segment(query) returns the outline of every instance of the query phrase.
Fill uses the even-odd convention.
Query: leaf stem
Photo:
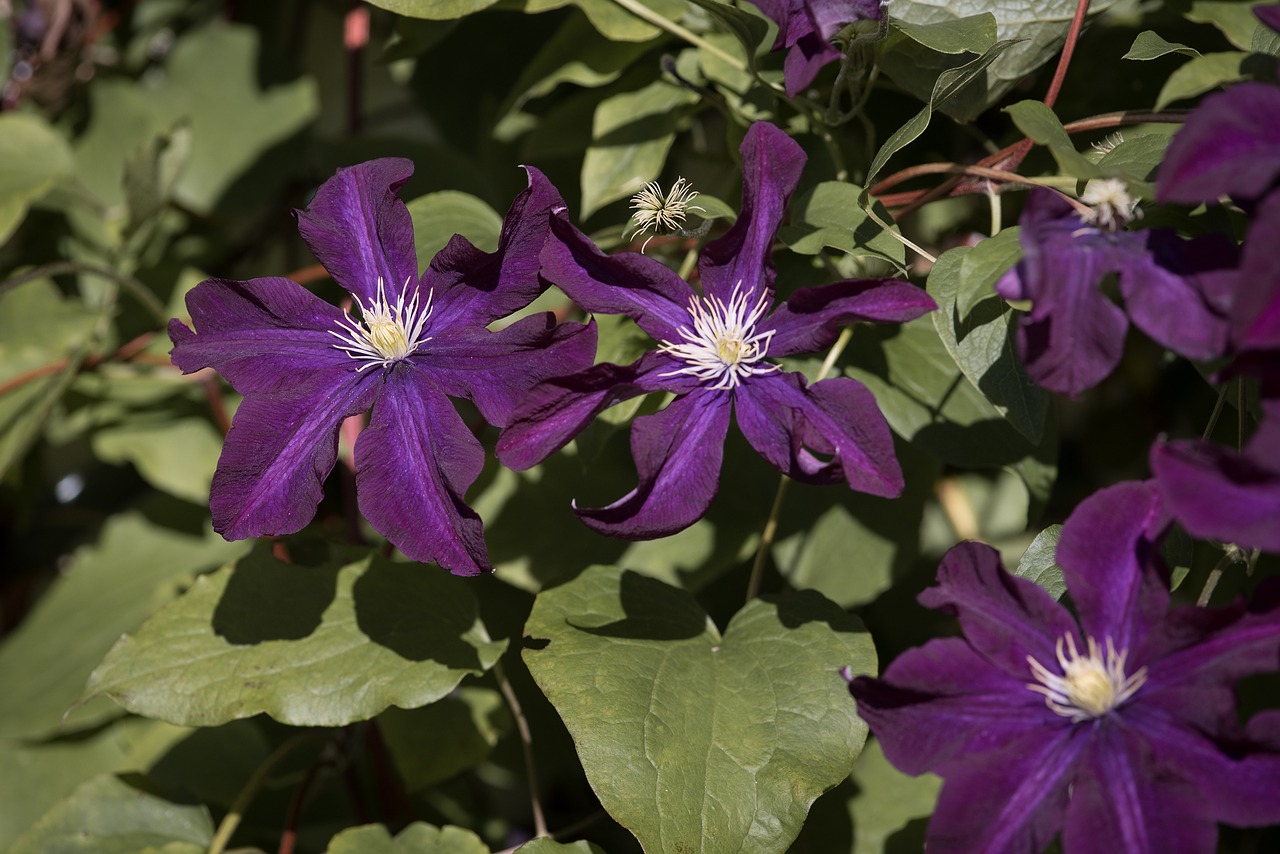
[[[613,0],[616,4],[637,17],[683,40],[716,57],[742,72],[749,73],[750,69],[743,61],[706,41],[699,36],[676,23],[655,12],[636,0]]]
[[[0,283],[0,294],[28,282],[47,277],[71,273],[94,275],[104,278],[119,285],[147,309],[158,322],[161,328],[167,326],[170,316],[169,311],[144,284],[135,278],[108,269],[73,261],[60,261],[40,266],[6,280]]]
[[[492,671],[500,689],[514,717],[522,745],[526,767],[526,772],[534,824],[534,832],[535,838],[549,835],[538,793],[537,777],[530,729],[514,690],[507,678],[500,660],[494,663]]]
[[[208,850],[208,854],[222,854],[242,819],[249,805],[265,783],[270,774],[282,759],[304,744],[326,736],[326,732],[311,730],[300,734],[284,742],[272,752],[255,771],[238,795],[220,824]]]

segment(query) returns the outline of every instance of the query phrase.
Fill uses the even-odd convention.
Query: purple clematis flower
[[[763,13],[777,23],[779,30],[772,50],[788,49],[784,67],[784,84],[787,95],[794,95],[812,83],[822,67],[841,58],[843,54],[831,44],[831,39],[847,25],[860,21],[883,22],[885,15],[885,4],[879,0],[751,0]]]
[[[498,440],[497,453],[504,465],[519,470],[534,465],[570,441],[600,412],[616,402],[649,392],[670,391],[676,398],[659,413],[635,419],[630,440],[640,479],[639,487],[611,505],[597,509],[574,508],[581,519],[598,532],[631,540],[664,536],[685,528],[702,516],[717,490],[724,441],[732,412],[749,443],[769,462],[791,478],[812,483],[846,482],[851,488],[881,496],[897,496],[904,486],[888,428],[870,391],[852,378],[833,378],[812,384],[768,359],[821,350],[833,343],[842,325],[863,320],[906,321],[936,308],[931,298],[909,283],[891,280],[846,281],[798,291],[775,309],[771,250],[774,236],[806,160],[801,148],[772,124],[756,123],[748,132],[741,146],[744,175],[742,213],[733,228],[704,248],[699,262],[701,294],[659,262],[632,252],[607,257],[569,223],[562,210],[552,221],[552,236],[542,254],[543,274],[589,312],[628,315],[660,345],[630,366],[600,364],[575,375],[554,379],[534,388]]]
[[[575,324],[556,326],[549,314],[528,317],[493,333],[485,326],[528,304],[540,291],[537,255],[545,239],[550,208],[564,204],[553,186],[536,169],[528,169],[529,187],[516,198],[504,221],[496,254],[486,254],[456,235],[419,278],[410,214],[396,193],[414,171],[407,159],[382,159],[340,170],[320,187],[309,207],[298,213],[300,233],[337,283],[349,290],[360,311],[359,319],[321,300],[289,279],[205,280],[186,296],[195,331],[171,320],[172,361],[187,373],[211,366],[246,397],[236,413],[213,479],[210,503],[215,529],[228,539],[292,533],[309,523],[321,498],[323,481],[336,462],[338,427],[344,418],[373,409],[372,420],[354,447],[359,508],[371,524],[411,559],[436,562],[457,574],[472,575],[490,570],[480,520],[462,497],[483,466],[483,451],[448,397],[470,399],[488,422],[503,425],[524,393],[540,379],[573,371],[592,361],[595,330]]]
[[[1223,353],[1227,336],[1226,306],[1234,281],[1235,248],[1225,236],[1212,235],[1184,241],[1168,230],[1129,232],[1120,230],[1134,215],[1135,204],[1118,180],[1091,181],[1080,200],[1094,206],[1092,215],[1084,216],[1052,190],[1032,189],[1021,220],[1022,259],[996,283],[996,291],[1007,300],[1032,300],[1032,311],[1020,323],[1017,335],[1018,350],[1032,379],[1050,390],[1074,396],[1103,380],[1119,363],[1129,320],[1160,344],[1189,358],[1208,359]],[[1099,287],[1104,277],[1115,272],[1125,303],[1124,310],[1110,301]]]
[[[849,689],[892,764],[909,775],[935,771],[945,780],[926,838],[929,854],[952,852],[1040,852],[1060,833],[1065,854],[1111,851],[1159,854],[1208,854],[1216,849],[1217,822],[1241,826],[1267,825],[1280,820],[1280,756],[1275,713],[1260,714],[1242,728],[1237,719],[1233,686],[1244,675],[1275,671],[1280,664],[1280,585],[1260,587],[1252,605],[1220,608],[1172,607],[1165,571],[1156,549],[1168,519],[1151,484],[1130,482],[1104,490],[1081,504],[1064,525],[1056,555],[1080,620],[1035,584],[1003,571],[997,552],[984,544],[963,543],[950,551],[939,568],[938,585],[920,595],[921,604],[957,615],[964,637],[933,640],[898,657],[880,679],[857,677]]]

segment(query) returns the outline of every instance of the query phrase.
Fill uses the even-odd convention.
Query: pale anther
[[[1080,215],[1087,223],[1108,231],[1118,231],[1131,221],[1142,216],[1138,200],[1131,196],[1124,180],[1116,178],[1090,179],[1080,197],[1080,201],[1089,206],[1090,212]]]
[[[357,368],[358,373],[371,366],[388,366],[403,359],[414,352],[431,337],[422,335],[432,311],[433,291],[428,291],[424,304],[420,302],[421,291],[416,289],[407,304],[405,298],[413,279],[407,280],[394,306],[386,299],[384,278],[378,277],[376,296],[363,306],[356,297],[362,318],[359,322],[347,312],[339,323],[340,331],[328,330],[343,343],[332,345],[354,359],[364,363]]]
[[[734,389],[747,377],[779,370],[778,365],[763,362],[774,330],[757,334],[754,327],[768,309],[768,293],[763,287],[757,300],[749,307],[750,292],[743,292],[739,281],[727,304],[716,297],[690,297],[689,312],[693,328],[682,326],[677,330],[684,342],[660,341],[660,350],[684,362],[685,366],[666,373],[661,376],[689,375],[709,384],[711,389]]]
[[[648,183],[641,191],[632,196],[630,206],[634,210],[628,228],[632,230],[633,238],[650,231],[654,232],[645,241],[641,248],[642,253],[654,236],[681,230],[688,211],[694,210],[706,213],[702,207],[690,204],[699,194],[684,178],[680,177],[674,183],[669,193],[664,194],[656,181]]]
[[[1044,695],[1047,707],[1057,714],[1076,722],[1097,718],[1119,707],[1134,695],[1147,680],[1147,671],[1145,667],[1126,677],[1125,668],[1127,649],[1117,652],[1111,639],[1107,638],[1105,662],[1096,639],[1087,638],[1088,655],[1078,653],[1073,635],[1068,633],[1056,643],[1056,657],[1062,673],[1055,674],[1031,656],[1026,657],[1036,683],[1027,683],[1028,690]]]

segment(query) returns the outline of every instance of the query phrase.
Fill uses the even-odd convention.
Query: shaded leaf
[[[1145,61],[1154,59],[1172,53],[1177,53],[1187,56],[1199,56],[1200,52],[1181,43],[1170,43],[1152,31],[1148,30],[1139,33],[1128,52],[1121,59]]]
[[[1265,1],[1240,2],[1239,0],[1195,0],[1184,16],[1190,21],[1213,25],[1236,47],[1243,50],[1250,50],[1255,32],[1262,26],[1252,10],[1254,6],[1264,5]]]
[[[649,41],[662,34],[663,30],[647,22],[625,9],[613,0],[523,0],[523,11],[531,14],[561,8],[571,3],[582,10],[595,28],[603,35],[612,41],[629,42]],[[679,19],[684,9],[684,0],[643,0],[643,5],[651,11],[673,21]]]
[[[860,622],[811,590],[775,602],[751,601],[732,620],[722,637],[691,595],[638,574],[609,567],[593,567],[574,580],[538,595],[525,630],[535,643],[523,651],[529,670],[569,727],[588,778],[606,810],[652,851],[781,850],[798,832],[813,799],[845,777],[867,734],[837,670],[847,664],[857,672],[875,672],[875,652]]]
[[[437,568],[368,557],[340,566],[333,562],[285,565],[275,561],[265,543],[231,566],[199,578],[188,592],[159,611],[134,634],[122,637],[91,676],[84,697],[105,694],[130,711],[184,725],[210,726],[264,712],[280,722],[298,726],[339,726],[372,717],[391,705],[412,708],[439,700],[453,690],[467,673],[479,673],[491,666],[506,644],[488,640],[468,584]]]
[[[927,818],[933,811],[943,781],[937,775],[926,773],[912,778],[897,770],[888,762],[878,741],[870,740],[853,770],[852,777],[859,791],[848,806],[855,831],[855,846],[852,854],[887,854],[898,849],[897,843],[906,842],[896,837],[911,821]]]
[[[1062,525],[1056,524],[1050,526],[1039,533],[1025,551],[1020,559],[1014,574],[1033,582],[1045,589],[1055,599],[1060,599],[1066,591],[1062,568],[1056,564],[1056,548],[1061,535]]]
[[[464,17],[494,5],[498,0],[369,0],[370,4],[398,14],[410,17],[433,20],[448,20]]]
[[[834,248],[857,256],[874,255],[883,258],[900,267],[905,265],[905,246],[871,218],[859,204],[864,189],[854,184],[833,181],[819,183],[792,203],[790,223],[779,230],[779,238],[795,252],[814,256],[826,248]],[[882,204],[875,203],[874,209],[884,222],[893,222],[892,217]]]
[[[585,840],[581,840],[571,843],[560,843],[550,838],[541,837],[521,845],[516,851],[525,854],[605,854],[604,850],[598,846]]]
[[[157,216],[168,203],[190,155],[193,134],[188,124],[180,122],[169,131],[157,134],[133,152],[125,162],[123,179],[128,218],[125,234],[132,233]]]
[[[754,63],[756,52],[763,46],[769,31],[769,22],[758,13],[753,14],[755,6],[740,8],[718,0],[689,0],[693,4],[702,8],[738,41],[743,48],[743,53],[749,65]]]
[[[1244,79],[1248,76],[1243,69],[1243,63],[1250,55],[1243,52],[1223,52],[1206,54],[1193,58],[1173,72],[1163,86],[1157,98],[1155,108],[1158,111],[1178,100],[1195,97],[1220,85]]]
[[[71,151],[64,138],[41,117],[30,113],[7,112],[0,115],[0,246],[6,242],[24,218],[29,204],[41,198],[58,183],[70,177],[73,167]]]
[[[431,704],[412,710],[389,708],[378,717],[378,726],[408,792],[412,792],[444,781],[484,760],[501,737],[510,727],[510,720],[504,700],[498,692],[485,688],[464,687]]]
[[[327,849],[327,854],[489,854],[489,849],[480,838],[470,831],[459,827],[448,826],[440,828],[419,821],[412,823],[393,838],[384,825],[365,825],[344,830],[334,836]]]
[[[1061,122],[1049,107],[1040,101],[1025,100],[1004,108],[1022,133],[1037,143],[1047,146],[1064,174],[1081,179],[1093,178],[1101,174],[1098,166],[1079,153],[1075,148]]]
[[[212,478],[223,444],[223,438],[207,419],[194,417],[158,421],[153,414],[149,420],[146,416],[124,420],[120,424],[97,431],[93,437],[93,452],[102,460],[113,463],[132,463],[143,478],[156,488],[182,499],[201,505],[208,503]]]
[[[466,193],[445,190],[419,197],[407,203],[413,221],[415,245],[420,271],[425,269],[433,258],[455,234],[461,234],[483,251],[492,252],[496,250],[503,218],[481,199]]]

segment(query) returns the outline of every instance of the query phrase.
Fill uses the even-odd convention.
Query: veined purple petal
[[[497,249],[494,253],[484,253],[458,234],[433,258],[423,277],[422,288],[433,291],[435,308],[434,327],[484,326],[526,306],[540,294],[544,287],[538,276],[540,252],[548,236],[552,210],[564,204],[559,192],[540,171],[527,166],[528,187],[515,198],[504,219]]]
[[[588,325],[573,323],[556,324],[552,313],[539,313],[522,319],[496,332],[481,327],[461,326],[443,329],[412,359],[446,395],[470,399],[490,424],[505,427],[521,401],[533,386],[546,379],[574,374],[592,366],[596,347],[596,328],[594,322]]]
[[[170,321],[169,334],[175,345],[170,355],[174,363],[187,374],[208,366],[217,369],[240,393],[271,392],[292,386],[311,373],[354,364],[347,354],[333,347],[338,341],[329,331],[339,331],[343,313],[289,279],[265,278],[242,281],[212,279],[202,282],[186,294],[186,303],[197,332],[193,332],[176,319]]]
[[[1169,773],[1140,736],[1123,730],[1114,719],[1099,722],[1079,760],[1078,773],[1067,809],[1063,830],[1063,854],[1091,854],[1096,851],[1111,850],[1140,854],[1211,854],[1216,848],[1217,824],[1203,815],[1204,796],[1197,783]]]
[[[361,375],[343,368],[294,372],[295,385],[271,394],[249,394],[240,405],[225,441],[211,487],[210,507],[215,530],[229,540],[293,533],[303,528],[313,517],[323,494],[323,482],[336,462],[338,429],[343,418],[366,411],[377,396],[382,382],[375,371]]]
[[[321,185],[308,207],[296,213],[302,237],[336,282],[367,304],[378,297],[378,278],[383,279],[386,297],[394,304],[408,283],[417,283],[418,273],[412,222],[407,208],[396,194],[413,173],[413,162],[402,158],[384,158],[341,169]]]
[[[405,555],[416,561],[437,563],[458,575],[476,575],[491,571],[479,516],[464,502],[464,494],[480,473],[484,460],[483,449],[461,419],[451,401],[410,362],[401,362],[388,372],[368,428],[361,433],[355,447],[359,509],[372,525]]]
[[[750,305],[758,298],[758,287],[772,291],[776,272],[772,260],[772,245],[789,199],[797,185],[807,157],[798,144],[783,131],[766,122],[756,122],[748,131],[740,147],[743,172],[743,197],[739,217],[727,233],[705,245],[700,257],[699,270],[704,293],[727,303],[739,284]]]
[[[842,53],[827,40],[815,34],[807,34],[800,37],[788,52],[784,62],[784,88],[788,95],[795,96],[811,84],[823,67],[830,63],[841,59]]]
[[[716,492],[731,409],[729,392],[700,391],[677,397],[660,412],[635,419],[631,429],[631,447],[639,479],[636,489],[606,507],[593,509],[575,508],[578,517],[593,530],[606,535],[626,539],[651,539],[673,534],[691,525],[704,514]]]
[[[1174,137],[1160,166],[1157,187],[1158,201],[1192,204],[1215,201],[1224,194],[1238,201],[1255,199],[1267,193],[1280,175],[1280,88],[1269,84],[1251,82],[1234,85],[1228,91],[1211,95],[1205,98]]]
[[[1280,5],[1266,5],[1252,8],[1254,14],[1261,22],[1274,31],[1280,32]]]
[[[1151,450],[1149,462],[1162,496],[1173,514],[1190,533],[1198,537],[1213,538],[1270,551],[1280,551],[1280,469],[1250,455],[1243,455],[1209,442],[1178,441],[1158,443]]]
[[[534,387],[519,406],[497,441],[496,454],[502,465],[517,471],[530,468],[567,444],[601,412],[613,405],[636,396],[668,387],[671,381],[660,376],[671,369],[671,358],[652,350],[631,366],[619,366],[607,363],[599,364],[573,375],[552,379]]]
[[[1070,614],[1038,585],[1012,575],[1003,569],[998,552],[984,544],[966,541],[949,550],[940,564],[937,575],[938,585],[922,592],[918,598],[923,606],[955,615],[969,642],[995,666],[1025,683],[1034,682],[1028,658],[1033,658],[1046,667],[1056,667],[1056,643],[1068,633],[1077,638],[1077,628]],[[1029,696],[1039,698],[1036,693],[1026,690]]]
[[[1233,241],[1221,234],[1206,235],[1186,242],[1169,229],[1154,229],[1146,233],[1146,251],[1133,252],[1119,271],[1119,285],[1125,301],[1125,310],[1136,326],[1157,342],[1175,352],[1193,359],[1210,359],[1223,355],[1226,349],[1228,328],[1225,306],[1214,305],[1213,299],[1224,289],[1215,279],[1225,279],[1230,287],[1235,285],[1237,254]]]
[[[637,253],[604,254],[590,240],[571,224],[563,212],[552,219],[552,235],[542,252],[542,274],[588,312],[606,314],[623,314],[629,316],[656,341],[680,341],[679,328],[690,323],[689,304],[694,292],[688,284],[660,262]]]
[[[826,285],[797,290],[766,319],[760,324],[759,332],[776,331],[769,345],[769,355],[778,357],[824,350],[836,341],[842,326],[857,322],[906,322],[937,308],[934,300],[920,288],[902,280],[892,279],[842,280]]]
[[[1243,351],[1280,351],[1280,194],[1274,194],[1262,202],[1251,225],[1244,244],[1239,284],[1231,312],[1232,339],[1237,349]]]
[[[1105,638],[1113,639],[1116,649],[1134,651],[1141,645],[1151,627],[1163,621],[1169,602],[1168,586],[1158,569],[1158,539],[1167,527],[1170,519],[1157,490],[1147,482],[1125,482],[1099,491],[1080,504],[1064,524],[1055,555],[1086,634],[1102,644]],[[1130,658],[1136,667],[1144,662]]]
[[[798,373],[778,372],[749,377],[735,392],[736,417],[746,439],[765,459],[789,477],[809,483],[833,483],[843,479],[851,489],[886,497],[897,497],[904,487],[889,428],[869,389],[851,378],[829,378],[808,387]]]

